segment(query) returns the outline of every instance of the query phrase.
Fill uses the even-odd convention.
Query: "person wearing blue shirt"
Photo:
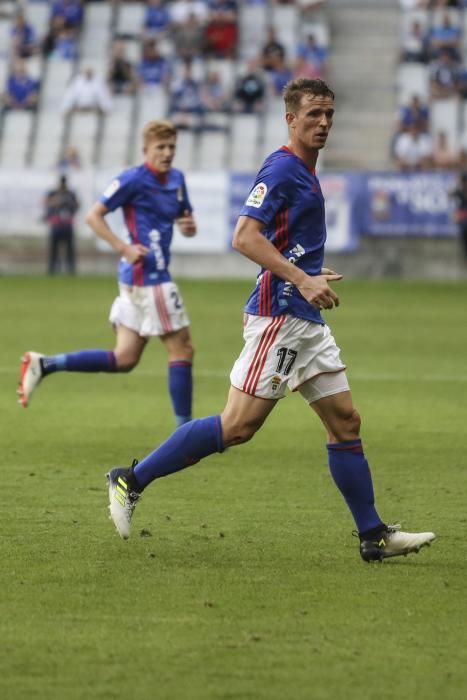
[[[7,87],[4,102],[4,109],[21,109],[32,110],[36,108],[39,94],[40,84],[36,79],[30,77],[26,71],[25,65],[22,59],[15,59],[11,73],[7,81]]]
[[[195,235],[197,229],[183,173],[172,167],[176,146],[176,128],[170,121],[161,120],[148,123],[143,132],[145,163],[125,171],[110,183],[98,202],[93,205],[85,220],[97,236],[110,244],[121,256],[119,266],[119,295],[112,306],[109,318],[116,331],[116,344],[114,350],[87,350],[50,356],[35,352],[26,352],[21,363],[19,389],[20,403],[25,407],[29,404],[33,392],[43,378],[58,371],[81,372],[128,372],[137,365],[149,339],[154,336],[159,337],[166,348],[169,360],[168,375],[169,390],[177,426],[191,420],[192,400],[192,362],[194,353],[189,328],[189,321],[181,295],[169,272],[170,252],[174,221],[183,235],[190,237]],[[113,231],[106,220],[106,214],[121,208],[126,228],[126,236],[124,240]]]
[[[368,562],[415,552],[435,538],[432,532],[418,533],[402,532],[399,527],[385,525],[376,509],[371,475],[360,437],[360,416],[355,408],[339,349],[321,314],[322,309],[332,309],[340,300],[330,285],[342,276],[323,267],[326,234],[324,200],[315,169],[319,152],[325,145],[333,122],[334,110],[334,93],[323,80],[302,78],[289,82],[284,92],[289,142],[265,159],[241,212],[233,235],[233,247],[261,267],[256,286],[245,306],[244,347],[231,372],[231,387],[223,414],[195,420],[180,427],[162,445],[138,463],[136,459],[130,468],[114,468],[107,473],[111,517],[121,537],[129,538],[132,515],[143,490],[154,480],[189,467],[208,455],[251,440],[289,388],[300,393],[321,420],[328,436],[327,450],[330,471],[352,514],[359,534],[361,557]]]
[[[149,33],[159,34],[167,29],[170,24],[170,14],[165,4],[164,0],[148,0],[145,10],[143,23],[144,25],[144,29]]]

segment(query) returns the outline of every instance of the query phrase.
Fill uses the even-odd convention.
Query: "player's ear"
[[[294,128],[295,126],[295,117],[296,117],[295,113],[291,112],[286,112],[286,117],[287,125],[290,127]]]

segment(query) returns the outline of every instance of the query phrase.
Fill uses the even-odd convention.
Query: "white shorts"
[[[141,337],[162,336],[189,326],[189,321],[182,298],[175,282],[166,282],[158,285],[144,286],[131,286],[119,283],[120,294],[112,304],[109,317],[110,322],[115,325],[122,325],[138,333]]]
[[[253,396],[268,399],[284,398],[287,386],[293,391],[303,389],[303,397],[310,403],[324,396],[338,393],[349,389],[344,366],[340,358],[340,351],[328,327],[288,315],[273,317],[265,317],[245,314],[244,337],[245,345],[231,372],[230,379],[232,386]],[[304,384],[316,378],[316,389],[310,390],[314,382]],[[333,373],[340,373],[340,378],[336,382],[337,376]],[[330,382],[326,382],[325,375],[329,375]]]

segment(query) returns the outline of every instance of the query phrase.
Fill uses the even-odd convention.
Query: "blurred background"
[[[461,279],[467,272],[467,178],[462,177],[467,164],[467,0],[62,0],[0,0],[0,274],[73,272],[65,259],[51,270],[47,258],[47,195],[56,190],[62,177],[79,202],[74,224],[76,243],[76,271],[80,274],[113,274],[116,256],[93,236],[84,223],[84,214],[110,181],[123,169],[142,161],[141,130],[148,120],[169,117],[180,127],[175,165],[185,171],[200,233],[194,240],[175,234],[172,271],[175,276],[251,277],[256,268],[231,250],[230,241],[236,217],[264,157],[287,141],[281,88],[294,76],[324,77],[336,93],[336,118],[329,142],[319,159],[319,173],[327,203],[328,265],[351,277],[443,279]],[[115,218],[113,225],[120,231],[122,222]]]

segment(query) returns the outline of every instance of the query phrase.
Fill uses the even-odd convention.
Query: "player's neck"
[[[308,149],[298,145],[289,140],[287,144],[287,149],[295,155],[304,161],[305,165],[312,171],[315,171],[319,152],[318,149]]]

